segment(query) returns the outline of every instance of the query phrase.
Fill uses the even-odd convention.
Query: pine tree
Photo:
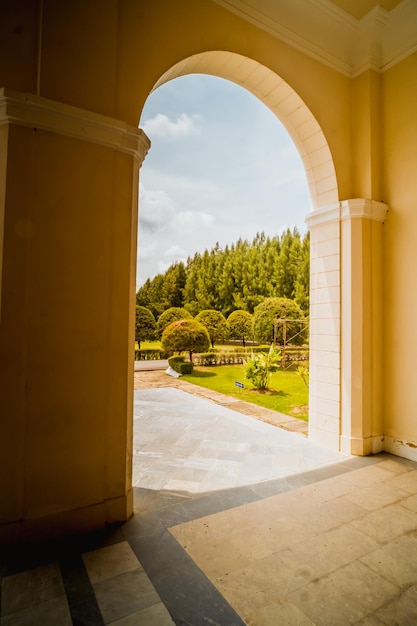
[[[304,313],[308,316],[309,304],[309,235],[301,236],[298,230],[294,228],[285,230],[280,236],[266,237],[263,232],[257,233],[251,242],[239,238],[236,243],[222,249],[217,242],[213,250],[205,250],[203,254],[197,253],[184,264],[180,262],[172,265],[163,275],[159,274],[152,280],[148,279],[137,293],[137,304],[149,308],[156,318],[169,307],[184,307],[194,316],[203,310],[212,309],[220,312],[227,317],[235,310],[243,310],[252,314],[257,306],[267,297],[285,297],[296,301]]]

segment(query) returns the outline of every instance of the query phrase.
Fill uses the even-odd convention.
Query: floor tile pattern
[[[84,553],[83,559],[105,624],[150,623],[152,619],[157,619],[160,626],[173,626],[173,622],[149,578],[127,542],[122,542]]]
[[[22,626],[31,623],[55,626],[60,623],[64,626],[71,626],[72,622],[61,573],[57,562],[46,564],[32,569],[17,573],[2,579],[1,602],[1,623],[5,626]]]
[[[379,463],[364,467],[291,491],[172,527],[170,531],[216,587],[248,625],[292,623],[311,624],[353,624],[376,618],[376,623],[395,624],[417,624],[417,605],[412,602],[417,596],[417,515],[413,493],[417,493],[417,471],[412,464],[382,456]],[[396,621],[398,612],[403,616],[401,621]]]
[[[145,389],[135,391],[133,478],[135,486],[156,490],[181,491],[192,493],[201,493],[215,490],[232,488],[301,472],[346,458],[343,454],[312,444],[298,433],[287,431],[231,409],[189,394],[177,388]]]
[[[417,624],[417,464],[385,454],[364,458],[341,455],[317,448],[301,435],[281,430],[230,410],[223,404],[185,395],[182,389],[170,388],[155,394],[136,394],[137,423],[141,433],[135,438],[136,468],[142,474],[134,490],[136,515],[127,523],[90,534],[23,547],[11,548],[0,559],[0,623],[9,626],[103,626],[107,624],[122,626],[267,626],[315,624],[412,625]]]

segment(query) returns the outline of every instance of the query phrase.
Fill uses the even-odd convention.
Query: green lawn
[[[160,349],[161,347],[161,342],[159,341],[141,341],[141,350],[152,349]]]
[[[194,384],[220,392],[254,404],[308,421],[308,391],[302,379],[296,372],[286,371],[280,371],[273,374],[270,381],[270,392],[259,392],[255,390],[250,382],[244,379],[244,365],[228,365],[213,367],[195,367],[192,375],[183,375],[182,379]],[[243,389],[235,385],[236,381],[245,384]]]

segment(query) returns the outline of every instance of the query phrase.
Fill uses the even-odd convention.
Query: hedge
[[[239,364],[243,364],[245,360],[248,355],[244,353],[240,352],[223,351],[221,352],[208,352],[194,355],[193,360],[194,360],[194,364],[204,366],[215,366],[220,365]]]
[[[161,349],[155,348],[150,349],[143,349],[135,350],[135,361],[146,360],[156,360],[165,359],[167,356],[165,352]]]
[[[171,368],[175,371],[183,375],[189,374],[193,374],[193,363],[186,361],[183,356],[178,355],[176,356],[172,356],[168,358],[168,363]]]

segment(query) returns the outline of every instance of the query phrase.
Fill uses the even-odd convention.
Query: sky
[[[297,226],[302,233],[306,232],[305,218],[310,209],[310,200],[304,168],[296,148],[283,125],[263,103],[245,89],[227,80],[205,75],[186,75],[166,83],[150,94],[143,109],[139,125],[151,139],[151,148],[140,170],[137,289],[149,278],[164,272],[171,264],[211,249],[218,243],[223,248],[241,238],[251,240],[259,231],[271,236],[280,235],[285,228]]]

